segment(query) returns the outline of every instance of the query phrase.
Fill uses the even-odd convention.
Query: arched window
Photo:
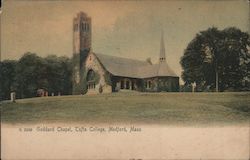
[[[121,80],[121,84],[120,88],[123,89],[124,89],[124,82],[125,81]]]
[[[89,24],[86,24],[86,31],[89,31]]]
[[[150,89],[152,85],[152,84],[151,80],[147,80],[145,83],[145,88]]]
[[[87,84],[88,88],[89,89],[95,89],[95,72],[93,70],[89,70],[87,74],[87,82],[88,86]]]
[[[130,83],[127,79],[126,84],[126,89],[129,89],[130,87]]]
[[[88,71],[87,76],[87,81],[90,82],[88,81],[93,81],[95,76],[95,73],[92,69]]]
[[[148,81],[148,88],[151,88],[151,81]]]
[[[81,23],[81,29],[83,32],[84,28],[84,23]]]

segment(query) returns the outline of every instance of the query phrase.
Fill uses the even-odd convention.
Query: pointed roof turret
[[[160,54],[158,67],[157,76],[175,76],[175,77],[177,76],[173,70],[169,67],[166,61],[165,49],[164,38],[164,33],[162,29],[161,36],[160,50]]]
[[[160,50],[159,63],[166,62],[165,50],[164,39],[164,34],[162,29],[161,35],[161,39]]]

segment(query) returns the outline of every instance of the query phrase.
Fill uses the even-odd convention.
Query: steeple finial
[[[162,29],[161,32],[161,37],[160,52],[159,63],[166,62],[165,50],[164,39],[164,33]]]

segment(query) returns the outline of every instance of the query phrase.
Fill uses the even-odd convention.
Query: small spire
[[[161,37],[160,52],[159,63],[166,62],[165,50],[164,39],[164,33],[162,29],[161,33]]]

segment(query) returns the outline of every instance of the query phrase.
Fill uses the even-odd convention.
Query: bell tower
[[[87,14],[83,12],[79,12],[75,18],[73,20],[73,90],[73,94],[84,94],[86,86],[85,81],[84,75],[85,69],[85,61],[91,49],[91,45],[92,33],[91,35],[92,30],[91,23],[91,19]]]
[[[73,52],[74,54],[78,54],[83,51],[89,51],[91,47],[91,30],[92,32],[91,23],[91,18],[87,16],[88,15],[83,12],[79,12],[75,18],[74,17],[73,24]]]

